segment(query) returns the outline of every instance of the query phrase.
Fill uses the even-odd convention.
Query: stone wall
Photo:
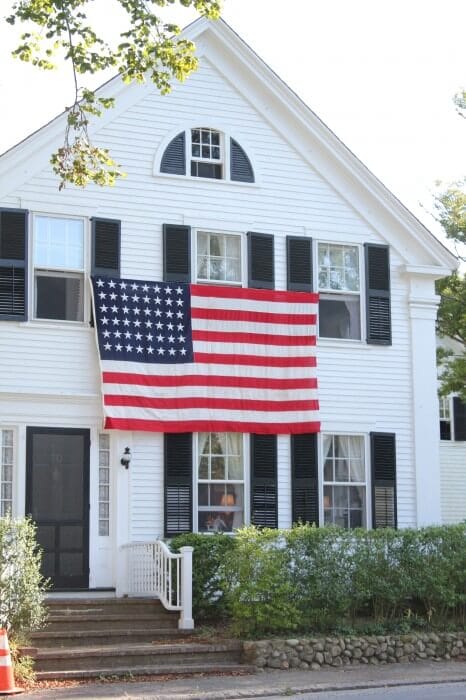
[[[243,658],[245,663],[252,664],[261,669],[302,669],[317,670],[323,667],[338,667],[350,665],[399,663],[427,659],[433,660],[459,658],[466,659],[466,632],[446,633],[429,632],[399,635],[344,637],[340,636],[297,638],[284,640],[248,641],[243,643]]]

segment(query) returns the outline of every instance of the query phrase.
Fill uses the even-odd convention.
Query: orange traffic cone
[[[5,629],[0,629],[0,695],[18,694],[24,692],[22,688],[15,687],[14,675],[8,641],[7,633]]]

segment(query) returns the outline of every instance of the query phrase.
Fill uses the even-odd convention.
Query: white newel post
[[[181,601],[182,607],[178,625],[179,629],[194,629],[194,621],[192,615],[192,565],[193,547],[187,546],[179,548],[182,556],[181,561]]]
[[[434,277],[416,270],[411,280],[411,291],[409,299],[409,308],[411,332],[412,360],[414,451],[416,482],[417,526],[421,527],[441,523],[439,433],[439,412],[437,388],[436,346],[435,325],[439,297],[434,294]]]

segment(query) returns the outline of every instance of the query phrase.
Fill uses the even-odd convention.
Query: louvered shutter
[[[182,175],[186,174],[185,140],[185,132],[181,132],[171,141],[165,150],[161,162],[160,170],[162,173]]]
[[[389,433],[371,433],[372,501],[372,519],[374,528],[397,527],[396,477],[396,443],[395,434]]]
[[[120,273],[121,222],[119,220],[96,218],[92,218],[92,262],[91,269],[92,275],[105,275],[119,277]]]
[[[192,532],[192,433],[164,433],[164,529],[166,538],[180,534]]]
[[[303,237],[287,236],[286,240],[287,250],[287,290],[304,291],[311,292],[313,287],[312,282],[312,239]]]
[[[164,277],[164,281],[169,282],[182,282],[189,283],[191,280],[191,260],[190,239],[191,230],[189,226],[181,226],[164,224],[163,229]]]
[[[454,434],[454,441],[466,441],[466,404],[458,397],[453,397],[453,412]]]
[[[271,234],[265,234],[252,232],[248,232],[248,286],[252,288],[258,288],[273,289],[275,284],[274,273],[274,236]]]
[[[291,435],[291,474],[292,496],[292,522],[314,523],[319,525],[317,443],[317,434],[303,434]]]
[[[266,435],[250,434],[251,461],[251,523],[257,526],[274,528],[278,527],[277,496],[277,440],[276,435]]]
[[[234,181],[248,182],[253,183],[254,181],[254,173],[248,157],[242,148],[234,139],[230,139],[230,178]]]
[[[391,334],[391,312],[390,289],[390,270],[389,247],[385,245],[371,244],[365,244],[366,278],[366,308],[367,330],[367,344],[391,345],[392,341]]]
[[[9,209],[0,209],[0,320],[25,320],[27,316],[27,229],[28,214],[27,210]]]

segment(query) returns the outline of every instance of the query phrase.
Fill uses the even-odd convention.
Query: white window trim
[[[13,449],[12,472],[12,480],[11,509],[11,515],[15,518],[17,511],[17,500],[16,496],[18,472],[17,466],[18,454],[18,431],[16,427],[12,425],[0,423],[0,431],[11,431],[13,434]],[[3,440],[0,438],[0,470],[3,465],[1,457],[1,449],[3,445]],[[0,472],[0,489],[3,482]]]
[[[244,510],[244,525],[250,525],[250,438],[248,433],[242,433],[243,451],[243,481],[233,481],[230,483],[243,483]],[[192,501],[193,505],[192,524],[192,532],[209,536],[214,533],[204,532],[199,533],[198,524],[198,461],[199,439],[199,433],[193,433],[193,481],[192,490],[193,496]],[[225,532],[224,534],[230,536],[234,536],[235,532]],[[216,432],[232,432],[230,431],[210,431],[211,433]]]
[[[28,319],[27,323],[56,327],[89,327],[90,307],[90,296],[88,286],[91,265],[90,256],[90,230],[90,218],[63,213],[40,211],[34,211],[30,223],[32,232],[28,249]],[[54,319],[36,318],[36,294],[35,275],[36,269],[34,251],[36,231],[36,219],[41,217],[76,220],[83,222],[83,269],[69,268],[65,269],[52,266],[47,267],[37,266],[38,272],[67,273],[74,275],[83,275],[83,321],[74,321],[63,319]]]
[[[359,437],[363,438],[364,451],[363,449],[366,481],[365,480],[366,496],[366,530],[372,529],[372,490],[370,452],[370,443],[369,434],[357,431],[339,430],[336,429],[331,431],[327,430],[319,434],[318,445],[318,472],[319,494],[319,522],[321,527],[325,527],[324,518],[324,461],[323,446],[324,436],[337,436]],[[361,482],[338,482],[338,484],[347,485],[361,485]]]
[[[320,292],[319,285],[319,274],[318,251],[319,243],[331,245],[354,247],[358,249],[359,274],[360,287],[359,292],[341,291],[342,295],[347,294],[353,296],[359,296],[360,302],[360,313],[361,335],[360,339],[320,337],[318,327],[317,330],[318,344],[338,345],[337,346],[350,344],[362,345],[366,346],[366,283],[365,270],[364,249],[362,244],[345,241],[329,240],[316,236],[313,240],[313,275],[315,291],[320,294],[335,294],[336,296],[341,293],[337,290]],[[318,326],[319,324],[319,314],[318,316]]]
[[[202,226],[198,226],[193,229],[194,234],[192,237],[191,252],[192,258],[192,270],[191,274],[193,283],[205,285],[215,285],[233,287],[247,287],[247,245],[246,234],[238,231],[225,230],[221,228],[215,228]],[[198,233],[215,234],[229,236],[239,236],[241,245],[240,258],[241,269],[239,282],[235,282],[220,280],[200,280],[197,276],[197,245]]]
[[[441,438],[440,436],[440,441],[447,444],[455,442],[454,427],[454,418],[453,399],[453,395],[447,395],[449,396],[439,397],[439,429],[440,427],[440,421],[447,422],[446,420],[440,416],[440,405],[441,399],[448,403],[449,416],[450,430],[450,439]]]

